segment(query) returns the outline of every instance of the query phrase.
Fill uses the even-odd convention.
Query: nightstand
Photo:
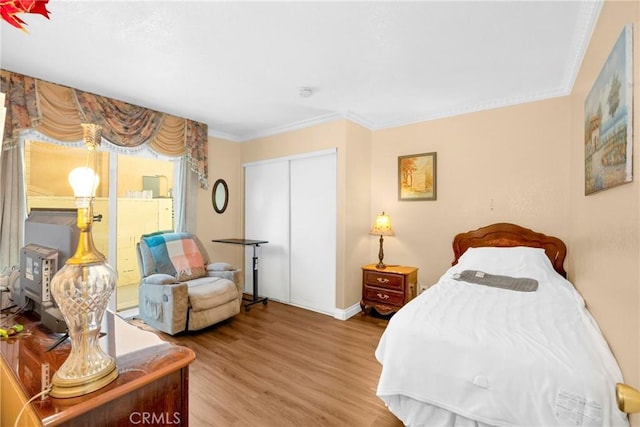
[[[370,264],[362,267],[363,274],[362,289],[362,299],[360,303],[363,314],[366,314],[367,307],[372,307],[379,313],[385,315],[396,312],[405,304],[416,296],[417,280],[417,268],[405,266],[388,266],[384,269],[377,269],[375,264]]]

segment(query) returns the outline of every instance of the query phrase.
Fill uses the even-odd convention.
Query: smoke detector
[[[309,87],[302,87],[300,88],[299,89],[299,93],[300,97],[305,98],[311,97],[313,94],[313,89]]]

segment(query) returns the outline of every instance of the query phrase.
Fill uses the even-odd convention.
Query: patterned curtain
[[[123,102],[113,100],[89,93],[74,89],[73,92],[83,118],[85,122],[100,124],[103,129],[102,135],[109,141],[119,146],[130,147],[136,147],[154,138],[158,131],[162,127],[163,114],[156,111],[137,106]]]
[[[5,102],[6,112],[3,139],[3,151],[17,146],[19,142],[19,133],[24,130],[37,127],[42,123],[42,117],[38,107],[36,88],[36,79],[16,73],[10,73],[0,69],[0,92],[5,93]]]
[[[190,168],[197,176],[202,189],[208,189],[208,151],[207,124],[201,123],[169,115],[109,98],[66,87],[5,70],[0,70],[0,91],[6,94],[5,104],[7,108],[2,146],[5,151],[19,144],[20,134],[26,131],[33,130],[51,138],[62,141],[79,141],[83,137],[80,123],[87,122],[100,124],[103,128],[103,137],[114,145],[127,148],[137,147],[146,143],[156,152],[170,156],[186,155]]]
[[[207,179],[208,175],[208,145],[197,143],[197,141],[208,141],[208,128],[206,124],[193,121],[187,121],[186,126],[185,139],[186,157],[191,167],[191,171],[197,173],[201,188],[208,189],[208,183]],[[204,181],[205,186],[201,186]]]

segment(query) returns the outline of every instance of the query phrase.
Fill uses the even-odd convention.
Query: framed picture
[[[585,114],[584,121],[585,135],[584,139],[585,149],[585,196],[589,194],[632,181],[632,126],[633,86],[632,25],[627,24],[616,42],[585,101]]]
[[[436,180],[437,160],[437,152],[408,155],[398,157],[398,199],[406,201],[413,200],[436,200],[437,178]]]

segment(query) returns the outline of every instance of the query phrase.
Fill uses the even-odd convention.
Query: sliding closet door
[[[270,241],[259,248],[259,295],[331,315],[335,313],[336,238],[336,150],[326,151],[260,163],[245,165],[245,238]],[[252,291],[252,254],[248,248],[245,265],[245,291]]]
[[[266,240],[270,242],[257,248],[258,254],[258,276],[259,294],[283,302],[289,302],[289,161],[275,161],[264,163],[252,164],[245,167],[245,239]],[[253,247],[247,247],[245,255],[245,291],[251,293],[253,282],[253,270],[252,265]]]
[[[290,278],[290,302],[295,305],[332,315],[335,311],[336,243],[336,157],[335,153],[295,159],[290,162]]]

